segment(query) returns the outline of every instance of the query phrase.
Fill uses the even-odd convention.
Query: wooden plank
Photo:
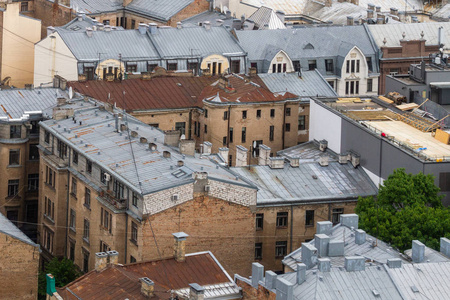
[[[450,134],[442,130],[438,129],[437,129],[434,137],[439,141],[445,144],[449,144],[450,140]]]
[[[391,100],[386,97],[382,96],[378,96],[379,99],[389,104],[393,104],[395,102]]]
[[[362,102],[360,98],[338,98],[338,103],[349,103],[358,102]]]
[[[407,110],[411,110],[418,107],[419,106],[415,103],[406,103],[408,104],[397,105],[396,107],[401,110],[403,111]]]

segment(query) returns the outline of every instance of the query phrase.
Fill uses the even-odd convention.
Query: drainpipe
[[[290,229],[290,253],[292,253],[293,249],[293,205],[291,205],[291,212]]]
[[[282,149],[285,149],[285,127],[286,121],[285,123],[286,119],[286,110],[287,102],[285,102],[283,112],[283,118],[282,135]]]
[[[231,105],[229,105],[228,108],[228,112],[227,133],[227,146],[229,149],[230,137],[230,126],[231,110]]]
[[[73,150],[73,148],[71,152],[69,149],[68,163],[67,176],[67,186],[66,205],[66,226],[65,245],[64,249],[65,253],[65,257],[67,258],[67,249],[69,225],[69,207],[70,187],[70,170],[69,172],[71,157],[71,153]]]
[[[188,127],[188,140],[191,140],[191,136],[192,128],[191,129],[192,123],[192,109],[190,109],[189,112]]]

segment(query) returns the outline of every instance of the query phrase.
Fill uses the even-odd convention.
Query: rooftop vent
[[[252,263],[252,283],[251,283],[254,288],[257,288],[258,286],[259,281],[261,281],[263,280],[264,268],[261,264],[257,263]]]
[[[306,243],[302,243],[301,251],[302,253],[302,260],[308,269],[312,268],[316,263],[317,262],[317,258],[318,252],[317,248],[310,244]]]
[[[131,131],[131,137],[137,137],[138,135],[139,134],[135,131]]]
[[[154,143],[149,143],[149,149],[152,151],[156,151],[157,149],[157,145]]]
[[[171,153],[168,151],[163,151],[163,157],[166,158],[170,158],[171,157]]]
[[[140,138],[140,143],[147,143],[147,138],[143,137]]]
[[[325,167],[329,165],[329,156],[326,154],[322,154],[321,156],[320,154],[319,161],[319,165],[323,167]]]
[[[361,256],[348,256],[350,257],[345,257],[345,261],[344,263],[346,271],[350,272],[355,271],[364,271],[365,269],[365,258]]]
[[[321,140],[319,143],[319,147],[320,151],[324,152],[327,148],[328,144],[327,140]]]

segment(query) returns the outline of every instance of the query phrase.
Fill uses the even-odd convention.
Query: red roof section
[[[141,282],[138,278],[147,277],[154,282],[154,295],[153,299],[170,299],[170,290],[175,290],[188,287],[192,283],[198,283],[200,286],[231,282],[224,271],[209,252],[186,256],[185,262],[176,262],[173,258],[125,265],[116,265],[110,266],[99,272],[93,270],[79,278],[73,282],[58,290],[59,294],[65,299],[77,299],[73,294],[82,299],[147,299],[141,293]]]

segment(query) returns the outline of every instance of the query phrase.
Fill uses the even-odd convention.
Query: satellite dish
[[[73,91],[72,87],[69,87],[69,99],[72,99],[73,97]]]
[[[253,148],[256,148],[257,145],[255,140],[253,143]]]

